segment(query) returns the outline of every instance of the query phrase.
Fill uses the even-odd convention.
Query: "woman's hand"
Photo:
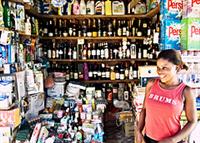
[[[136,138],[136,142],[139,143],[145,143],[143,134],[139,131],[137,131]]]

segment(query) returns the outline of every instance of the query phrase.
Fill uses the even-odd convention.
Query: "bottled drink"
[[[97,37],[97,33],[96,20],[94,18],[93,20],[92,33],[93,38],[94,37]]]
[[[16,3],[13,3],[9,2],[10,11],[10,15],[11,27],[13,29],[15,29],[15,24],[16,10]]]
[[[87,2],[86,9],[86,13],[90,15],[92,15],[96,12],[95,11],[94,8],[95,10],[94,6],[95,8],[94,4],[94,0],[88,0]]]
[[[80,13],[80,5],[78,1],[79,0],[75,0],[73,4],[73,14],[75,15],[79,15]]]
[[[31,35],[31,28],[30,17],[27,17],[25,25],[25,34],[27,35]]]
[[[86,5],[85,0],[81,0],[80,3],[80,14],[85,15],[86,13]]]
[[[3,18],[4,14],[4,9],[0,0],[0,27],[4,27],[4,16]]]
[[[5,0],[4,8],[3,13],[4,25],[6,28],[10,28],[11,26],[10,13],[10,8],[8,2],[8,0]]]
[[[57,33],[52,30],[54,29],[53,26],[54,28],[53,22],[54,21],[50,20],[48,26],[48,35],[49,37],[53,37],[54,35],[54,33]]]
[[[111,12],[112,8],[111,1],[110,0],[106,0],[105,3],[105,15],[111,15],[112,14],[112,10]]]

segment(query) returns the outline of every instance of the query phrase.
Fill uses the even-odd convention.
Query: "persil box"
[[[183,14],[182,12],[183,18],[200,18],[200,0],[184,0],[183,3]]]
[[[168,49],[174,49],[179,50],[181,49],[180,38],[181,26],[181,22],[182,21],[178,20],[166,19],[168,20],[163,20],[161,23],[161,29],[160,44],[160,48],[161,50]]]
[[[183,49],[188,50],[200,50],[200,18],[184,18],[186,19],[182,19],[181,24],[182,22],[181,37],[181,44],[183,48]]]
[[[180,19],[182,15],[183,4],[183,0],[162,0],[161,3],[161,9],[160,11],[162,19]]]

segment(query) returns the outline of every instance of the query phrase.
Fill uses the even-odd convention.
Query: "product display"
[[[181,0],[166,0],[162,1],[152,0],[74,0],[60,1],[56,0],[48,1],[14,0],[0,0],[0,120],[0,142],[7,143],[13,142],[18,143],[103,143],[122,142],[131,143],[136,142],[135,138],[139,115],[142,109],[145,92],[145,87],[149,79],[158,78],[156,62],[157,56],[160,50],[171,49],[180,50],[184,61],[190,66],[188,72],[182,71],[179,75],[179,79],[193,88],[192,92],[196,97],[197,109],[199,109],[199,68],[200,68],[198,59],[199,55],[199,18],[194,16],[198,13],[198,2],[185,2]],[[180,26],[184,23],[184,27]]]

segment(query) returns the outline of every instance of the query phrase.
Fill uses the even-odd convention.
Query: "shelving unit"
[[[136,40],[143,40],[148,37],[140,36],[142,37],[133,36],[123,37],[125,36],[117,37],[119,36],[113,37],[115,36],[109,36],[111,37],[105,36],[107,37],[42,37],[39,39],[46,40],[55,40],[53,39],[58,40],[76,40],[80,39],[89,40],[121,40],[125,38],[131,40],[135,39]]]
[[[29,11],[28,13],[32,15],[40,18],[49,19],[80,19],[78,20],[83,19],[90,19],[88,18],[97,19],[115,19],[113,18],[120,19],[130,19],[137,18],[141,19],[146,18],[151,18],[156,15],[159,12],[160,8],[160,4],[159,6],[149,11],[148,13],[144,14],[137,14],[131,15],[133,14],[127,15],[61,15],[63,16],[55,15],[46,15],[38,14],[34,8],[30,7],[28,7],[27,5],[26,10],[30,10]]]
[[[58,62],[62,63],[77,62],[82,62],[80,63],[87,62],[94,63],[98,62],[99,63],[114,62],[136,62],[134,61],[141,62],[156,62],[156,60],[152,59],[94,59],[80,60],[64,59],[49,59],[50,62]]]

